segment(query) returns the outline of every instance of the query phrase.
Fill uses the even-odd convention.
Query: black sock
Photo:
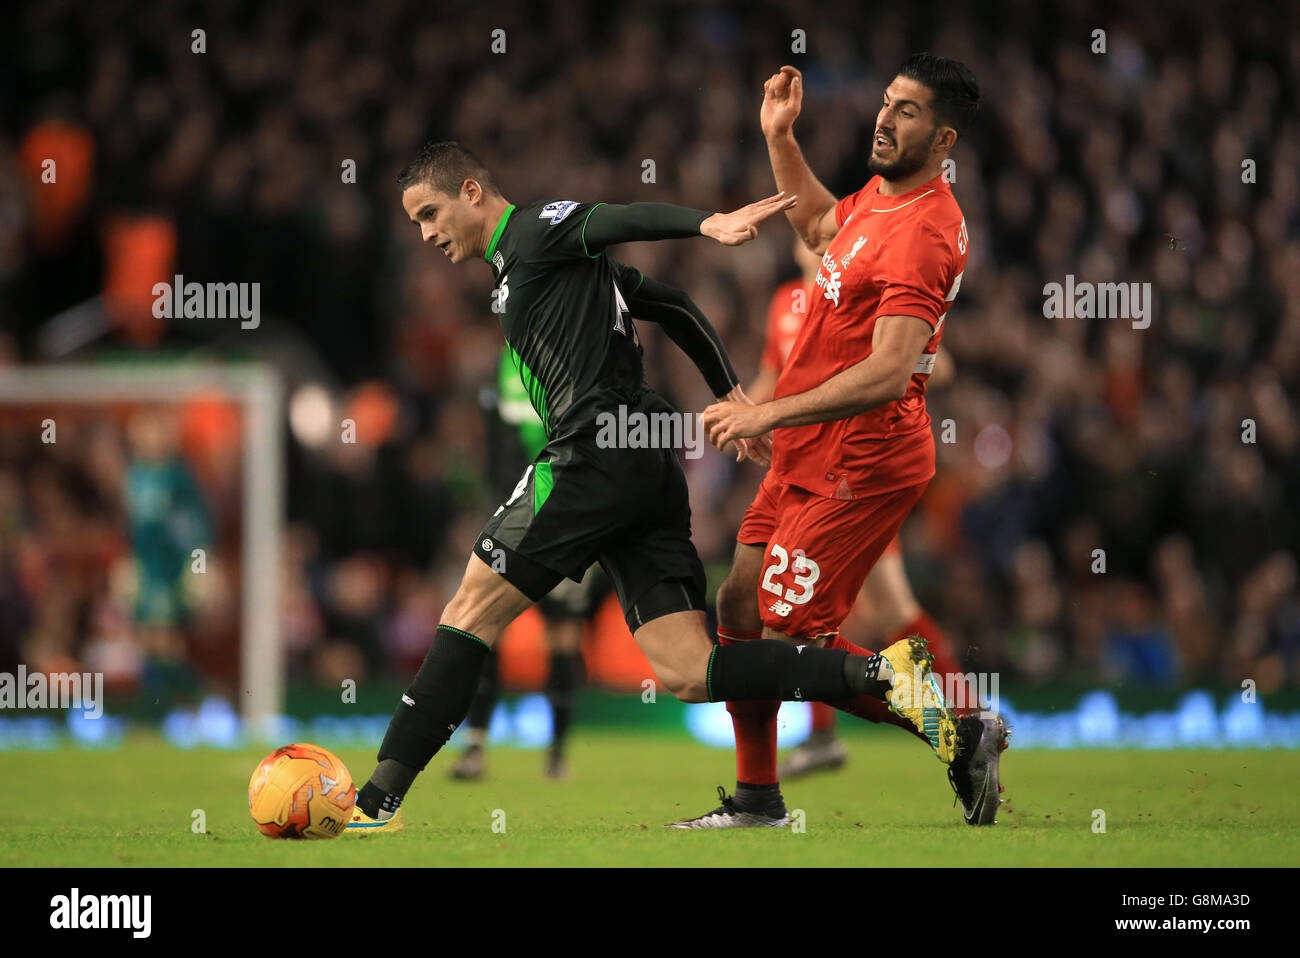
[[[369,818],[378,818],[381,810],[391,813],[395,813],[419,771],[391,759],[385,759],[378,764],[370,779],[357,794],[357,805]]]
[[[844,659],[844,673],[845,679],[857,694],[863,694],[882,700],[887,700],[887,695],[892,687],[892,679],[880,679],[881,666],[887,664],[879,653],[866,656],[850,654]]]
[[[580,680],[582,662],[580,653],[570,652],[556,652],[551,654],[549,675],[546,689],[552,712],[553,728],[551,747],[556,752],[562,751],[571,720],[573,699]]]
[[[418,774],[418,770],[402,764],[392,759],[387,759],[380,762],[372,774],[370,782],[386,792],[400,796],[404,795]]]
[[[863,693],[865,681],[856,670],[846,669],[844,660],[850,656],[846,650],[793,645],[779,640],[757,639],[731,645],[715,647],[710,659],[707,686],[709,702],[782,699],[788,701],[833,701]]]
[[[780,814],[785,815],[785,807],[779,783],[763,784],[756,784],[737,781],[734,799],[737,806],[744,810],[751,811],[767,811],[776,812],[776,806],[780,806]]]
[[[457,629],[440,625],[424,661],[396,709],[378,753],[379,762],[389,759],[421,772],[465,718],[490,648],[476,637]]]
[[[496,653],[490,653],[485,659],[474,696],[469,707],[466,721],[471,729],[488,730],[500,693],[500,685],[498,661]]]

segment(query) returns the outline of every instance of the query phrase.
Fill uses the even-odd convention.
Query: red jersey
[[[761,366],[779,372],[784,368],[799,332],[808,313],[810,295],[801,277],[800,278],[788,282],[779,287],[770,300],[766,328],[764,349],[760,362]]]
[[[774,434],[772,470],[780,480],[828,498],[855,499],[894,491],[934,477],[934,444],[924,400],[925,382],[933,368],[945,316],[959,289],[968,254],[968,238],[963,214],[941,175],[901,196],[880,196],[880,177],[873,177],[861,190],[840,200],[835,211],[839,231],[828,246],[809,296],[809,311],[775,387],[775,398],[808,391],[871,355],[874,327],[879,316],[900,315],[922,318],[933,330],[903,397],[844,420],[777,429]]]

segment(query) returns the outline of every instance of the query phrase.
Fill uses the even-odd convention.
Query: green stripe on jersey
[[[551,462],[537,462],[534,474],[534,511],[535,515],[539,512],[551,493],[554,483]]]
[[[534,409],[543,422],[548,438],[550,434],[549,413],[544,387],[523,361],[521,356],[507,343],[511,358],[519,373],[520,377]]]
[[[598,258],[602,255],[603,251],[599,252],[595,254],[591,254],[587,248],[585,240],[585,232],[588,221],[597,208],[607,204],[601,203],[597,203],[593,205],[584,218],[580,236],[584,253],[590,258],[594,259]]]
[[[500,219],[491,238],[490,242],[484,254],[484,261],[491,262],[502,233],[512,213],[516,207],[511,203],[507,208]]]

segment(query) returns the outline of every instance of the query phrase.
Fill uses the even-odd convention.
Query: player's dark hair
[[[980,90],[972,72],[962,62],[922,52],[911,55],[899,67],[896,74],[923,84],[931,90],[934,97],[933,107],[938,124],[950,126],[963,135],[978,113]]]
[[[424,183],[452,196],[458,196],[465,179],[474,178],[487,194],[501,195],[490,173],[482,162],[473,152],[454,141],[430,141],[421,148],[415,160],[398,174],[397,183],[400,189],[404,191],[414,185]]]

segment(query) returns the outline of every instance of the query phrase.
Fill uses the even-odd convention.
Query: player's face
[[[928,162],[938,127],[931,105],[932,97],[929,87],[908,78],[897,76],[883,94],[883,103],[879,112],[868,165],[870,171],[889,181],[905,179],[918,171]]]
[[[477,255],[470,247],[482,231],[480,206],[473,205],[464,195],[454,196],[443,192],[429,184],[418,183],[405,190],[402,195],[402,204],[409,217],[420,229],[423,241],[434,245],[455,264]]]

